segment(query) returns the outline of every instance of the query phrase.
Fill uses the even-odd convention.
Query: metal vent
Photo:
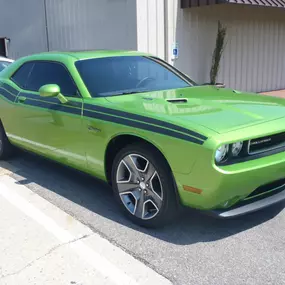
[[[172,103],[186,103],[189,101],[185,98],[174,98],[172,99],[167,99],[167,102]]]
[[[276,181],[262,186],[258,188],[249,195],[246,199],[252,198],[253,197],[258,196],[262,194],[265,194],[272,191],[272,192],[276,193],[276,191],[284,191],[285,189],[285,179],[281,179],[283,180]]]

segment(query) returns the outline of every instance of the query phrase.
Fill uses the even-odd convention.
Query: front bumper
[[[270,193],[269,197],[267,194],[260,196],[259,195],[258,199],[247,200],[244,202],[238,203],[230,208],[226,209],[218,210],[214,210],[210,212],[210,214],[219,218],[223,218],[223,219],[236,217],[251,213],[262,209],[282,202],[285,201],[285,186],[284,184],[282,191],[274,194]]]
[[[254,159],[241,162],[229,165],[217,166],[214,161],[214,150],[222,143],[232,143],[238,141],[246,141],[255,138],[263,137],[270,133],[279,133],[284,132],[285,118],[275,120],[226,133],[216,135],[206,141],[204,145],[198,150],[193,151],[193,160],[196,159],[189,174],[173,172],[177,186],[181,204],[193,208],[206,211],[218,211],[218,215],[223,216],[234,216],[255,211],[283,200],[283,195],[272,190],[278,181],[285,181],[285,151],[258,157]],[[255,200],[256,194],[260,188],[269,185],[269,189],[265,191],[259,196],[259,201]],[[265,192],[271,192],[277,195],[275,198],[270,198]]]
[[[283,200],[285,194],[279,194],[281,190],[275,191],[270,185],[275,185],[277,181],[283,181],[285,178],[285,153],[283,152],[274,155],[234,165],[219,168],[207,162],[206,159],[198,161],[192,171],[189,175],[174,173],[177,184],[180,198],[182,205],[201,210],[212,211],[221,217],[241,215],[275,204]],[[193,193],[185,190],[184,185],[202,190],[198,193]],[[263,191],[262,195],[253,195],[261,187],[263,187],[269,185],[267,190]],[[270,198],[266,193],[271,191]],[[258,196],[258,201],[256,200],[256,196]]]

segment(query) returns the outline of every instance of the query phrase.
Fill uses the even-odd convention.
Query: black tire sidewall
[[[0,139],[2,143],[0,146],[0,158],[1,160],[4,156],[5,152],[5,135],[4,130],[2,126],[0,126]]]
[[[4,129],[1,123],[0,126],[0,138],[2,142],[2,147],[0,149],[0,159],[3,159],[1,160],[8,158],[12,155],[12,152],[13,148],[9,141],[7,137]]]
[[[112,183],[114,194],[116,199],[120,205],[124,213],[135,223],[141,226],[148,227],[159,227],[171,223],[176,215],[177,211],[177,201],[175,192],[176,190],[171,170],[165,160],[159,152],[153,148],[147,145],[143,144],[134,144],[128,146],[124,148],[119,152],[115,158],[112,169]],[[148,220],[144,220],[140,219],[133,215],[127,210],[122,201],[120,197],[116,181],[116,175],[119,164],[123,158],[130,154],[136,154],[141,155],[149,160],[155,168],[159,175],[163,190],[163,197],[162,206],[158,214],[153,218]]]

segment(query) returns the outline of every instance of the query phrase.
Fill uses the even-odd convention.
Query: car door
[[[25,86],[21,86],[21,90],[16,99],[16,110],[14,115],[18,125],[14,133],[9,135],[12,139],[22,146],[35,152],[79,169],[84,169],[86,165],[85,153],[80,141],[81,133],[82,98],[68,70],[62,63],[46,61],[35,61],[27,63],[31,65],[28,78]],[[55,97],[51,98],[41,97],[38,91],[40,87],[47,84],[57,84],[60,88],[62,93],[69,101],[63,104]],[[17,83],[15,77],[13,82]]]

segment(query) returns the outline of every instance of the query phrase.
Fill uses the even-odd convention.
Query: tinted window
[[[11,62],[1,61],[0,62],[0,72],[7,67],[10,63]]]
[[[192,83],[171,67],[159,60],[148,57],[136,56],[124,56],[120,57],[113,57],[101,58],[77,61],[76,66],[91,95],[108,96],[131,93],[146,92],[150,91],[172,89],[188,87],[194,85]]]
[[[33,63],[25,63],[15,72],[11,78],[19,87],[24,88],[26,88],[25,87],[28,77],[29,76],[33,66]]]
[[[34,62],[34,66],[30,76],[27,84],[26,89],[34,91],[38,91],[41,86],[48,84],[57,84],[60,88],[62,94],[69,96],[77,96],[77,89],[71,77],[66,68],[62,65],[57,63],[47,62]]]

